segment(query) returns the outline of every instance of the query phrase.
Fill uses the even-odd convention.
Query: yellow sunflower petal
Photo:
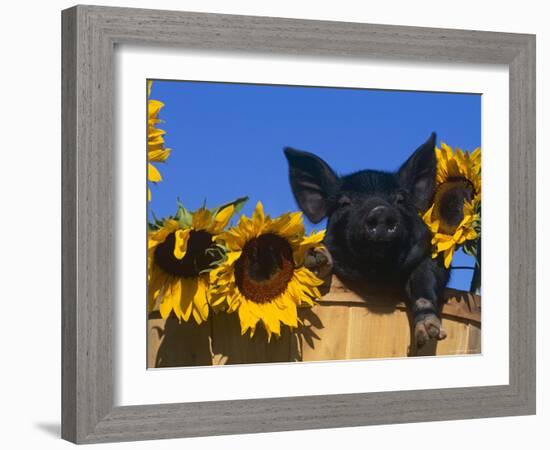
[[[151,249],[155,247],[160,243],[164,242],[168,236],[170,234],[178,229],[179,229],[179,225],[177,221],[171,219],[166,221],[161,229],[155,231],[148,234],[148,248]]]
[[[212,234],[218,234],[226,227],[230,220],[233,215],[235,209],[234,205],[229,205],[228,207],[224,208],[215,215],[214,219],[214,223],[210,230]]]
[[[452,156],[453,152],[452,148],[445,143],[442,143],[442,148],[444,151],[444,156],[447,161],[452,160]]]
[[[261,319],[266,330],[268,335],[268,342],[270,341],[272,334],[279,336],[280,334],[280,322],[278,317],[274,309],[276,307],[272,302],[268,302],[261,305],[263,312]]]
[[[302,268],[297,269],[294,273],[296,277],[302,285],[311,286],[322,286],[323,282],[309,270],[304,267],[300,267]]]
[[[296,304],[291,301],[285,301],[283,302],[276,302],[277,307],[279,308],[278,315],[279,318],[282,323],[290,327],[295,328],[298,326],[298,320]]]
[[[148,165],[148,180],[151,182],[160,182],[162,179],[160,173],[157,168],[150,163]]]
[[[171,151],[170,149],[166,149],[160,148],[161,149],[156,149],[148,151],[148,160],[151,162],[164,162],[170,155]]]
[[[478,236],[478,234],[476,230],[475,229],[471,229],[466,232],[465,237],[466,240],[473,240],[477,238]]]
[[[198,288],[193,300],[194,306],[193,311],[196,311],[195,318],[198,324],[202,323],[202,322],[207,320],[209,315],[209,284],[207,280],[207,276],[200,275],[198,279]],[[197,319],[197,315],[201,319],[199,320]]]
[[[241,334],[244,335],[250,328],[252,336],[259,318],[250,313],[249,302],[245,301],[241,303],[238,312],[240,322],[241,326]]]
[[[148,282],[148,297],[149,301],[148,305],[149,307],[149,311],[152,311],[155,306],[160,295],[162,289],[168,281],[167,276],[159,270],[154,267],[150,271],[150,276]]]
[[[439,220],[435,220],[428,225],[429,228],[432,233],[437,233],[439,230],[440,226],[440,222]]]
[[[210,303],[213,307],[219,306],[226,302],[226,296],[222,295],[217,294],[219,293],[214,292],[211,296]]]
[[[162,318],[167,319],[171,312],[173,308],[173,300],[171,294],[171,290],[170,286],[165,286],[165,292],[163,292],[161,302],[159,306],[159,310]]]
[[[175,279],[171,286],[172,306],[175,314],[180,321],[183,316],[183,313],[181,307],[181,288],[182,290],[181,283],[181,279]]]
[[[224,242],[231,251],[237,251],[243,248],[246,241],[244,236],[236,231],[235,230],[229,230],[218,235],[214,237],[216,242]]]
[[[164,107],[164,103],[160,101],[152,99],[149,99],[148,103],[149,113],[149,117],[156,117],[161,109]]]
[[[305,231],[301,212],[297,212],[284,215],[277,219],[272,221],[272,222],[267,228],[266,232],[273,232],[279,235],[288,239],[298,238],[299,240],[304,235]]]
[[[192,225],[195,230],[208,230],[210,225],[212,221],[212,214],[207,208],[201,208],[193,214]]]
[[[238,310],[242,304],[246,301],[237,290],[231,290],[226,298],[226,300],[228,307],[228,312],[233,312]]]
[[[442,237],[438,240],[437,244],[437,248],[438,252],[440,252],[448,249],[455,246],[455,241],[451,238],[444,235],[442,235]]]
[[[180,260],[184,257],[187,251],[187,246],[191,230],[189,229],[181,229],[176,231],[174,237],[175,237],[175,241],[173,253],[176,258]]]
[[[195,321],[198,325],[202,324],[206,319],[204,319],[199,310],[195,308],[192,309],[192,314]]]
[[[257,235],[261,231],[264,224],[265,218],[263,206],[260,200],[258,202],[252,216],[252,221],[251,225],[254,230],[255,230]]]
[[[183,277],[181,280],[181,290],[180,305],[181,307],[183,320],[187,322],[191,315],[193,307],[194,302],[193,301],[198,289],[198,282],[197,278],[192,278]]]

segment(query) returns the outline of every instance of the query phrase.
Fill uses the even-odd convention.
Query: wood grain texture
[[[193,320],[180,323],[173,313],[164,321],[157,310],[151,311],[148,320],[148,368],[154,368],[303,361],[301,362],[417,356],[481,354],[481,297],[452,289],[446,290],[441,315],[447,338],[441,341],[433,341],[418,351],[412,340],[410,318],[404,299],[404,294],[399,292],[384,296],[361,296],[344,286],[337,277],[332,277],[332,282],[322,289],[328,292],[312,307],[299,308],[300,325],[293,330],[283,326],[281,336],[268,342],[265,329],[259,325],[253,337],[242,335],[238,314],[212,313],[207,321],[198,326]]]
[[[77,7],[67,12],[63,19],[63,41],[72,47],[64,57],[64,117],[63,133],[68,137],[63,140],[64,178],[63,195],[66,200],[63,206],[64,223],[70,226],[63,228],[63,244],[68,258],[63,260],[64,273],[62,298],[64,314],[63,366],[64,406],[62,436],[79,443],[92,433],[97,423],[113,409],[112,349],[112,321],[114,302],[113,215],[115,211],[114,205],[112,105],[113,100],[112,71],[112,45],[101,31],[93,27],[93,20],[84,8]],[[65,103],[70,105],[65,112]]]
[[[83,6],[63,11],[63,149],[63,278],[62,285],[63,395],[62,434],[65,439],[80,443],[260,432],[479,417],[531,414],[535,412],[535,37],[531,35],[239,16]],[[385,58],[420,61],[443,61],[508,65],[510,72],[510,258],[515,263],[510,265],[510,384],[502,386],[379,393],[123,407],[113,407],[113,372],[112,351],[115,257],[112,251],[116,208],[113,168],[115,160],[112,123],[113,109],[113,52],[116,44],[151,44],[196,49],[288,54],[337,58]]]
[[[481,327],[481,298],[465,292],[449,289],[445,293],[445,302],[442,309],[443,326],[448,336],[445,340],[431,342],[419,351],[411,342],[411,326],[407,307],[404,302],[404,294],[398,291],[384,294],[376,291],[357,293],[346,287],[334,276],[329,290],[313,308],[301,309],[299,313],[304,324],[295,332],[300,341],[301,361],[313,361],[359,359],[444,355],[473,354],[481,352],[481,343],[477,336]]]
[[[76,9],[67,10],[62,19],[62,174],[62,311],[62,436],[73,441],[77,440],[76,431],[77,375],[76,370],[77,348],[77,336],[76,288],[77,270],[76,247],[77,243],[76,222],[76,180],[77,176],[76,159],[77,138],[76,111],[77,100],[76,91],[77,34],[76,27]]]
[[[509,64],[510,80],[510,167],[509,184],[510,206],[509,239],[510,277],[509,282],[510,304],[510,385],[521,399],[524,410],[534,413],[536,408],[536,223],[536,71],[536,42],[533,36]]]
[[[240,321],[237,314],[217,314],[212,317],[211,323],[213,328],[212,337],[212,351],[215,357],[215,364],[271,363],[278,362],[289,362],[297,352],[292,347],[296,342],[291,332],[287,329],[282,330],[280,338],[267,341],[267,333],[259,326],[253,338],[241,335]]]

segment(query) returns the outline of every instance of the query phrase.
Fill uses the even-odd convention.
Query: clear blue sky
[[[481,96],[476,94],[459,94],[332,88],[301,87],[157,80],[153,82],[151,98],[162,101],[165,105],[160,114],[167,147],[173,151],[166,163],[157,165],[164,180],[152,188],[152,200],[148,210],[160,218],[174,213],[178,196],[188,209],[194,210],[206,202],[209,208],[246,195],[251,198],[242,213],[250,214],[258,200],[262,201],[266,212],[274,216],[290,210],[297,210],[288,182],[287,165],[282,149],[287,146],[310,151],[320,156],[341,174],[367,168],[393,171],[435,130],[438,144],[442,141],[471,151],[481,145]],[[468,290],[471,277],[471,270],[452,271],[450,286]],[[459,252],[453,260],[453,265],[473,265],[473,259]],[[306,220],[306,229],[324,228],[324,223],[313,226]]]

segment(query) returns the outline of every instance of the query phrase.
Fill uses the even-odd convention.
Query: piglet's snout
[[[399,215],[392,207],[381,205],[372,209],[367,215],[365,221],[366,234],[369,239],[375,241],[385,241],[393,239],[396,236],[399,229]]]

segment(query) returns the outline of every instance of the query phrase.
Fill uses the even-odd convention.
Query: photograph
[[[429,92],[314,86],[277,85],[150,79],[144,81],[144,97],[147,104],[147,179],[144,183],[144,200],[147,204],[147,368],[453,355],[481,354],[481,94],[460,92]]]
[[[487,449],[518,450],[528,443],[549,442],[550,390],[544,386],[550,364],[550,335],[544,328],[550,309],[544,307],[546,253],[550,252],[548,201],[550,157],[546,157],[550,70],[550,29],[544,3],[460,2],[443,8],[441,2],[317,2],[232,0],[102,1],[100,5],[29,1],[3,4],[3,121],[5,132],[3,183],[3,279],[6,318],[3,322],[2,449],[62,450],[96,443],[99,449],[272,450],[333,450],[344,445],[406,450],[438,445],[447,450]]]

